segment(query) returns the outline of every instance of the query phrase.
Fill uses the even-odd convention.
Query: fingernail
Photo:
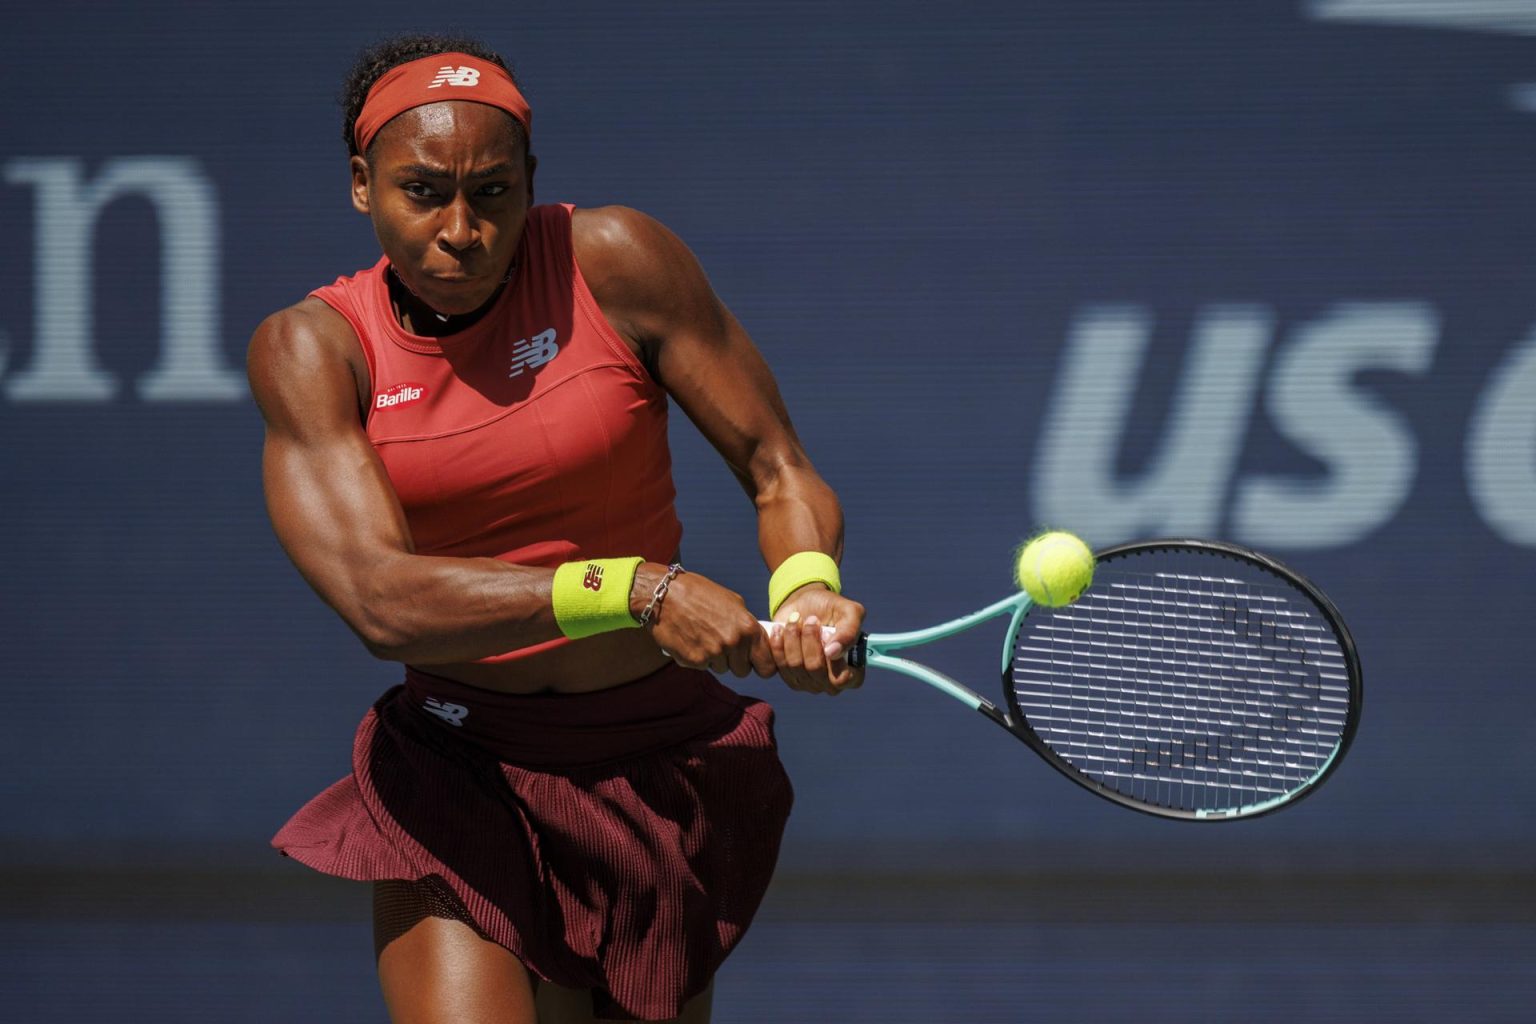
[[[791,624],[797,623],[801,617],[798,611],[792,611],[788,617],[788,622]]]
[[[828,660],[834,660],[841,656],[844,650],[843,646],[839,641],[834,641],[824,648],[824,654]]]
[[[807,627],[813,627],[819,624],[816,616],[812,615],[806,618],[804,624]]]

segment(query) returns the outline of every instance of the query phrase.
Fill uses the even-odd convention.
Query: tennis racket
[[[1184,539],[1128,543],[1097,552],[1093,583],[1074,604],[1059,608],[1036,606],[1023,591],[955,620],[912,632],[862,635],[848,661],[911,675],[973,708],[1021,740],[1066,777],[1116,804],[1161,817],[1197,821],[1230,821],[1271,813],[1313,793],[1341,762],[1357,729],[1362,701],[1361,671],[1354,643],[1337,609],[1319,589],[1270,557],[1230,544]],[[937,641],[1006,615],[1009,624],[1001,659],[1003,702],[998,706],[948,676],[893,652]]]

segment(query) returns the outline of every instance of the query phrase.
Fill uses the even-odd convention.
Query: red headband
[[[365,153],[369,144],[386,123],[403,112],[418,106],[446,100],[460,100],[485,104],[504,110],[521,123],[527,132],[531,126],[531,109],[509,74],[496,64],[463,53],[447,52],[401,64],[384,73],[371,88],[354,125],[354,137],[359,153]]]

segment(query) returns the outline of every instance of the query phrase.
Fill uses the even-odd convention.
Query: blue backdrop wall
[[[378,255],[367,221],[349,209],[336,90],[358,46],[397,29],[464,27],[507,54],[535,107],[539,199],[643,208],[688,240],[771,362],[817,467],[838,487],[847,512],[846,587],[888,631],[977,608],[1007,588],[1009,549],[1041,524],[1074,528],[1098,545],[1166,533],[1221,537],[1269,550],[1323,585],[1353,624],[1365,668],[1368,711],[1350,760],[1319,795],[1282,816],[1215,831],[1154,822],[1091,799],[927,688],[888,676],[835,703],[745,683],[780,707],[780,739],[800,794],[785,855],[790,868],[931,866],[942,852],[967,864],[1502,865],[1524,871],[1536,841],[1532,614],[1536,549],[1536,3],[1391,0],[774,4],[458,3],[441,18],[406,3],[326,4],[9,3],[0,160],[0,580],[9,713],[0,719],[0,858],[11,864],[117,861],[266,863],[265,839],[301,801],[345,771],[355,720],[398,670],[370,659],[289,566],[267,528],[258,479],[260,425],[243,383],[243,345],[263,316]],[[718,458],[679,415],[673,429],[687,563],[764,602],[751,510]],[[956,674],[990,681],[994,652],[956,646],[942,657]]]

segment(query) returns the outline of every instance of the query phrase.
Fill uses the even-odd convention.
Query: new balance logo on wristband
[[[462,727],[464,719],[470,711],[467,707],[457,704],[441,702],[434,698],[427,698],[423,706],[425,710],[453,726]]]
[[[583,587],[593,591],[600,591],[601,589],[604,570],[601,565],[593,564],[589,564],[583,579]]]
[[[427,88],[432,89],[439,88],[445,85],[457,87],[470,87],[478,85],[478,81],[480,73],[477,69],[465,66],[443,66],[439,71]]]

